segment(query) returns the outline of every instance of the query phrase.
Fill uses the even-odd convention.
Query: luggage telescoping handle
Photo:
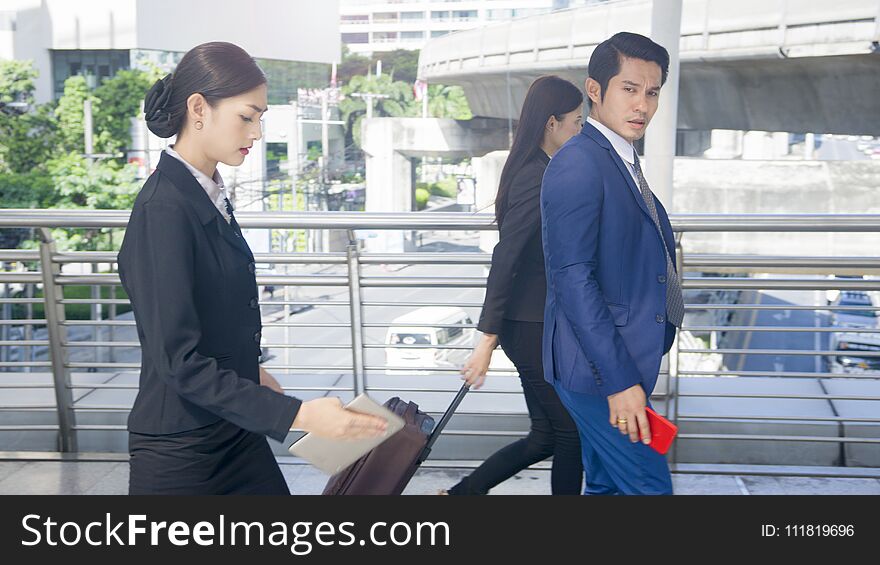
[[[419,459],[419,463],[423,462],[428,456],[434,444],[462,401],[470,388],[466,382],[462,386],[449,406],[433,430]]]

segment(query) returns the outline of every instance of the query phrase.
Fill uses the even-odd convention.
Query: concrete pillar
[[[378,118],[362,121],[362,144],[366,159],[366,212],[407,212],[413,209],[411,180],[412,170],[411,160],[396,150],[394,135],[395,125],[393,120]]]
[[[662,88],[659,107],[647,131],[645,141],[645,174],[652,190],[663,203],[667,210],[673,210],[673,160],[675,155],[679,88],[679,49],[681,24],[682,0],[654,0],[651,21],[651,39],[668,49],[670,60],[667,81]]]
[[[743,151],[742,158],[748,160],[765,159],[767,154],[767,150],[765,146],[766,142],[767,133],[760,131],[745,131],[743,137]]]
[[[736,130],[720,130],[716,129],[711,131],[711,137],[710,148],[702,155],[707,158],[720,159],[736,159],[742,157],[743,145],[743,132]]]
[[[772,158],[775,159],[786,156],[790,154],[789,135],[787,132],[773,132],[772,137],[772,143],[773,149]]]
[[[15,16],[13,12],[4,11],[0,13],[0,60],[10,60],[14,58],[15,54],[14,46],[15,32]]]
[[[476,209],[483,213],[495,214],[494,202],[496,197],[502,170],[509,154],[508,150],[492,151],[483,157],[472,159],[476,183]],[[498,241],[498,231],[481,231],[479,245],[482,251],[491,253]]]
[[[478,119],[467,121],[433,118],[375,118],[364,120],[362,128],[362,145],[366,158],[366,211],[371,212],[400,212],[413,210],[413,170],[413,160],[426,156],[477,157],[507,145],[505,131],[502,120]],[[361,234],[370,250],[394,252],[403,249],[405,242],[396,236],[376,232],[368,234]],[[497,181],[483,183],[492,187],[497,187]]]
[[[51,51],[48,47],[52,45],[53,26],[47,3],[36,0],[18,0],[8,10],[4,9],[1,17],[4,21],[0,22],[0,59],[30,60],[39,74],[34,81],[35,87],[34,97],[36,105],[51,101],[54,96],[54,87],[52,69]]]
[[[412,164],[409,158],[395,150],[395,120],[379,118],[363,119],[362,126],[362,144],[365,154],[366,178],[366,198],[365,211],[370,212],[408,212],[413,210]],[[365,235],[365,246],[368,251],[393,253],[404,251],[404,232],[399,230],[378,230]]]
[[[814,160],[815,142],[815,134],[811,133],[805,133],[804,150],[804,160]]]
[[[778,159],[789,155],[790,149],[788,144],[789,134],[784,132],[749,131],[744,134],[743,147],[743,159],[756,160],[769,160]]]

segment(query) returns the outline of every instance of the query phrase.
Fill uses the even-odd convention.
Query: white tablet
[[[354,411],[378,416],[384,418],[388,424],[386,431],[383,435],[371,438],[352,440],[329,439],[307,433],[289,447],[289,451],[292,455],[303,458],[317,468],[331,475],[338,473],[353,463],[402,429],[405,424],[403,419],[385,407],[377,403],[364,393],[353,400],[345,407]]]

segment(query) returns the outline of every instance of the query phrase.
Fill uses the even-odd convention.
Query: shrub
[[[417,210],[422,210],[426,208],[428,200],[430,196],[429,191],[423,188],[416,188],[415,194],[416,206]]]

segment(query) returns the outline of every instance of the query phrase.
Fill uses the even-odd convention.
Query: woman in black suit
[[[120,277],[132,304],[143,354],[139,390],[129,418],[130,494],[290,494],[265,436],[282,441],[293,426],[325,437],[356,438],[381,434],[387,424],[381,419],[345,410],[338,398],[322,398],[305,402],[285,395],[277,381],[259,366],[261,327],[254,258],[238,226],[217,169],[218,162],[238,167],[262,133],[260,117],[267,109],[266,76],[247,53],[233,44],[217,42],[197,46],[183,57],[174,73],[155,83],[145,98],[145,117],[150,131],[163,138],[177,135],[176,143],[167,150],[137,196],[118,259]]]
[[[495,205],[500,239],[494,250],[481,317],[477,328],[484,334],[461,371],[464,379],[474,388],[482,387],[494,348],[499,344],[518,370],[531,422],[529,435],[501,449],[444,494],[485,494],[493,487],[531,465],[553,456],[551,484],[553,494],[580,494],[583,469],[577,428],[551,385],[545,382],[542,367],[542,340],[544,304],[546,293],[539,198],[543,173],[551,157],[565,142],[578,133],[581,127],[583,96],[574,84],[555,76],[544,76],[534,82],[527,93],[510,153],[503,169]]]

